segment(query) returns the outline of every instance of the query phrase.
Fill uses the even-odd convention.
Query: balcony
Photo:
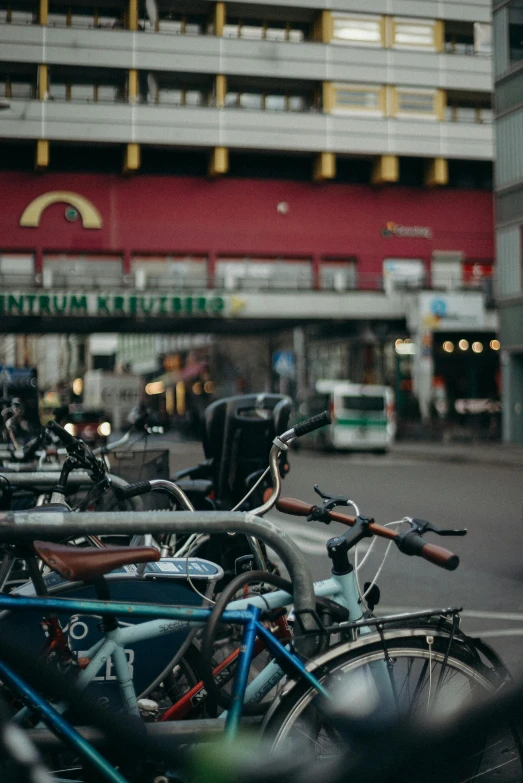
[[[441,157],[491,161],[493,153],[493,134],[491,125],[431,120],[328,115],[314,112],[286,112],[212,108],[208,107],[82,103],[64,101],[42,102],[12,99],[9,108],[3,111],[0,137],[26,139],[48,138],[57,141],[116,143],[137,142],[143,144],[183,146],[190,148],[212,148],[217,145],[238,149],[316,152],[329,151],[345,154],[378,155],[386,153],[402,156]]]
[[[165,35],[121,30],[44,27],[29,25],[0,24],[0,47],[2,58],[7,61],[69,66],[82,66],[171,72],[176,62],[176,70],[187,73],[198,73],[253,76],[271,78],[345,81],[348,73],[352,82],[388,83],[490,92],[492,87],[492,61],[490,57],[407,50],[330,45],[308,41],[272,40],[249,40],[241,38],[224,38],[211,35]]]

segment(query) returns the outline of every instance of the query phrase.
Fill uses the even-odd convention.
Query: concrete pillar
[[[448,184],[448,161],[444,158],[437,158],[427,161],[424,184],[428,187],[444,186]]]
[[[38,91],[38,99],[42,101],[47,99],[49,90],[49,80],[48,67],[44,64],[40,64],[38,67],[37,83]]]
[[[124,173],[130,173],[136,171],[140,168],[140,145],[136,143],[128,143],[125,149],[123,169]]]
[[[227,90],[227,80],[226,76],[222,74],[217,74],[215,81],[215,86],[216,108],[223,108],[225,105],[225,101]]]
[[[138,72],[136,69],[130,69],[128,75],[128,103],[136,103],[138,98],[139,91],[139,87]]]
[[[305,331],[303,327],[296,327],[293,331],[293,347],[296,363],[296,395],[299,400],[303,400],[306,395],[308,387],[307,370],[307,356]]]
[[[224,28],[226,21],[226,8],[225,3],[220,1],[216,3],[214,10],[214,34],[217,36],[223,36]]]
[[[336,157],[334,153],[330,152],[321,152],[315,157],[313,169],[313,180],[317,182],[334,179],[336,175]]]
[[[208,172],[210,177],[214,177],[228,173],[229,163],[228,149],[225,147],[215,147],[211,152]]]
[[[333,34],[333,28],[332,15],[330,10],[321,10],[315,20],[314,25],[313,36],[315,41],[327,44],[331,41]]]
[[[49,141],[41,139],[37,141],[36,147],[35,162],[35,166],[36,170],[42,170],[48,167],[49,163]]]
[[[324,113],[331,113],[334,107],[334,89],[332,83],[329,81],[324,81],[322,84],[322,104]]]
[[[376,159],[373,168],[371,180],[372,184],[377,184],[394,183],[399,181],[399,158],[394,155],[382,155]]]
[[[45,26],[48,24],[48,15],[49,11],[48,0],[39,0],[39,24]]]
[[[128,29],[132,31],[138,31],[138,0],[128,0],[128,7],[127,11],[128,23]]]

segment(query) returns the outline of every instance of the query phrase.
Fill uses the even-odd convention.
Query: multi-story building
[[[495,183],[496,227],[498,281],[497,287],[501,342],[503,347],[502,362],[504,439],[508,441],[523,442],[523,196],[523,1],[494,0],[496,142],[497,156]]]
[[[299,362],[309,355],[309,378],[323,374],[349,375],[355,380],[411,381],[399,364],[413,361],[413,386],[425,416],[429,414],[434,376],[446,379],[450,396],[487,396],[496,391],[483,385],[483,363],[495,361],[496,318],[490,300],[493,254],[491,194],[492,135],[490,30],[490,0],[326,0],[275,0],[234,2],[187,0],[0,1],[0,163],[5,207],[0,217],[0,262],[6,330],[197,331],[258,336],[267,329],[281,334],[270,342],[276,348],[295,348]]]

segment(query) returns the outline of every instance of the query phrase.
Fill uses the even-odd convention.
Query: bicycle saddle
[[[66,579],[77,581],[92,581],[123,565],[154,562],[160,560],[160,552],[154,547],[122,547],[110,546],[102,548],[86,548],[63,545],[40,541],[34,541],[33,546],[39,557],[53,570]]]

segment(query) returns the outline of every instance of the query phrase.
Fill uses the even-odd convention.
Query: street
[[[316,482],[324,492],[345,495],[356,501],[362,514],[374,517],[377,522],[384,523],[410,516],[429,520],[439,528],[468,528],[465,538],[441,538],[429,533],[426,538],[458,553],[461,561],[457,570],[449,573],[418,558],[408,558],[392,547],[378,582],[381,592],[380,612],[454,606],[463,606],[463,628],[472,635],[479,635],[494,646],[514,673],[523,671],[523,658],[520,651],[523,631],[523,534],[520,471],[510,464],[456,463],[431,459],[428,445],[426,458],[393,451],[385,456],[345,453],[327,454],[306,450],[290,453],[291,471],[284,483],[283,494],[313,503],[319,499],[312,488]],[[328,526],[272,512],[268,518],[284,527],[307,555],[315,579],[325,578],[331,571],[324,544],[330,537],[343,532],[343,527],[334,523]],[[202,456],[198,443],[171,443],[171,468],[178,469],[193,464]],[[386,547],[383,541],[378,541],[369,563],[365,564],[363,582],[372,577],[379,566]]]

